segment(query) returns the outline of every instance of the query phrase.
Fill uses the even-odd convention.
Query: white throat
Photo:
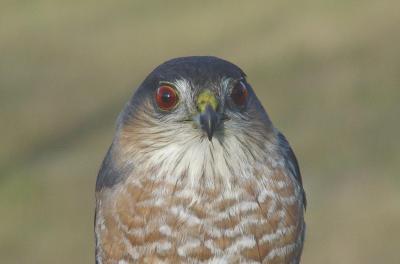
[[[231,190],[241,183],[254,177],[254,168],[266,162],[268,157],[268,152],[272,152],[271,144],[264,144],[263,149],[250,143],[246,147],[243,142],[248,142],[244,139],[228,134],[219,139],[217,134],[210,142],[206,137],[193,133],[193,127],[191,133],[187,130],[177,135],[177,130],[170,130],[162,138],[176,140],[159,140],[145,148],[132,150],[134,164],[140,164],[141,172],[134,173],[153,180],[161,180],[171,184],[175,184],[179,183],[192,190],[196,189],[200,186],[209,190],[213,190],[221,188],[228,191]]]

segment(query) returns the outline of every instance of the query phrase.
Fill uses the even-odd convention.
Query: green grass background
[[[301,166],[309,204],[306,214],[308,228],[302,263],[400,263],[400,174],[400,2],[395,0],[327,1],[100,1],[1,0],[0,8],[0,263],[94,263],[93,231],[94,187],[97,171],[112,137],[116,116],[135,88],[156,65],[172,57],[190,55],[217,55],[242,66],[274,122],[287,136],[295,150]]]

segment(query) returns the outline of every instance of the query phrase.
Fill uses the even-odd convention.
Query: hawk
[[[306,201],[297,160],[287,140],[273,125],[242,70],[232,63],[215,57],[203,56],[173,58],[152,71],[139,87],[118,117],[115,136],[103,162],[96,181],[96,214],[95,219],[96,263],[299,263],[303,245],[305,229],[304,214]]]

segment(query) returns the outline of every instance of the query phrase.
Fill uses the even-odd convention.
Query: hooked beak
[[[207,135],[209,140],[211,141],[215,130],[218,125],[220,120],[219,116],[210,105],[207,105],[204,112],[200,114],[200,120],[201,128],[205,131]]]
[[[214,94],[208,89],[204,89],[199,95],[197,99],[197,107],[200,113],[199,118],[199,122],[201,127],[206,133],[211,142],[213,135],[221,120],[220,115],[217,111],[218,105],[218,101]]]

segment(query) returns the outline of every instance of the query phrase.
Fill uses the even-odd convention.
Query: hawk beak
[[[199,118],[199,122],[201,127],[207,134],[209,140],[211,141],[215,130],[218,126],[220,121],[219,113],[217,113],[218,101],[214,94],[210,90],[206,89],[201,92],[197,98],[197,107],[200,113]]]
[[[215,130],[219,122],[219,116],[210,105],[207,105],[204,112],[200,114],[200,121],[201,127],[207,134],[209,140],[211,141]]]

